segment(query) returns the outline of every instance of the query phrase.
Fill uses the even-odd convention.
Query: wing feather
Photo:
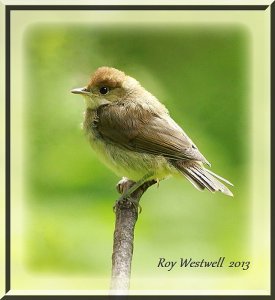
[[[168,114],[161,115],[161,116],[143,108],[138,106],[130,106],[126,107],[122,105],[114,105],[110,104],[108,105],[100,106],[97,111],[97,120],[96,129],[102,138],[117,145],[118,146],[129,150],[157,155],[161,155],[167,158],[176,160],[179,159],[185,159],[201,161],[201,162],[209,164],[191,140],[177,124],[172,120]]]

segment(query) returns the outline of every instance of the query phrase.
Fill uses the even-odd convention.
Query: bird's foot
[[[151,174],[150,174],[148,175],[147,175],[139,181],[137,182],[131,180],[126,177],[124,177],[120,180],[116,186],[117,190],[121,195],[121,196],[115,203],[113,207],[113,210],[115,213],[119,205],[120,207],[121,208],[127,208],[131,207],[128,205],[133,205],[135,208],[136,212],[140,214],[142,210],[142,209],[138,201],[131,197],[134,192],[144,183],[146,178],[151,176]]]
[[[122,177],[122,179],[117,183],[116,188],[118,192],[118,193],[123,194],[131,187],[135,184],[135,182],[131,180],[126,177]]]

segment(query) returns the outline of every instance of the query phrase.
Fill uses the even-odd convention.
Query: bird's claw
[[[159,178],[156,178],[157,188],[159,188],[159,184],[160,182]]]
[[[122,179],[117,183],[116,187],[117,191],[121,194],[121,196],[115,203],[113,207],[113,212],[116,212],[117,207],[120,206],[126,208],[130,208],[131,205],[133,205],[137,213],[139,214],[142,212],[142,208],[139,203],[140,202],[135,200],[126,192],[137,182],[135,182],[131,180],[126,177],[122,177]]]

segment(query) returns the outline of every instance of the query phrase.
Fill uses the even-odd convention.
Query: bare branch
[[[135,225],[138,218],[138,206],[141,197],[150,186],[156,183],[155,179],[150,181],[146,182],[131,194],[131,202],[126,199],[117,203],[115,211],[116,215],[112,260],[112,266],[111,293],[120,295],[128,293],[130,283],[131,265],[133,252],[134,232]],[[120,186],[118,183],[118,189],[120,193],[122,193],[133,185],[133,181],[127,180]],[[132,201],[137,204],[133,205]]]

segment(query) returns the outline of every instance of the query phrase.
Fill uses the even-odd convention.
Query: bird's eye
[[[109,92],[109,88],[105,86],[101,87],[99,91],[100,91],[100,93],[104,95],[108,93]]]

